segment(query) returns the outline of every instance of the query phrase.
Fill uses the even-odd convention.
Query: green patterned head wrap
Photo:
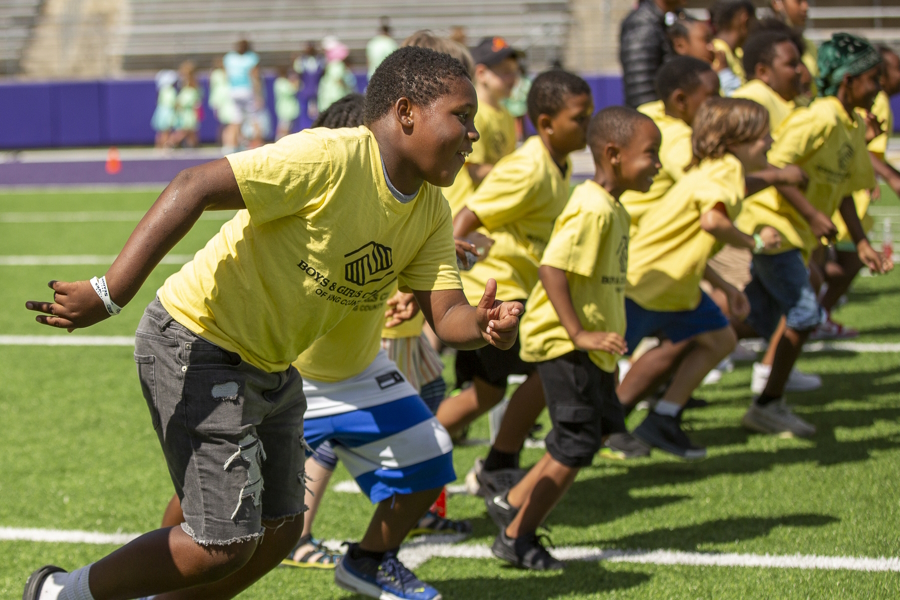
[[[816,82],[820,96],[835,96],[845,75],[857,76],[882,62],[880,54],[867,40],[847,33],[836,33],[818,49],[818,65],[819,75]]]

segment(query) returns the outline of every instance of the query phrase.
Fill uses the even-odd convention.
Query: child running
[[[775,166],[795,163],[810,175],[806,192],[786,187],[768,190],[747,202],[738,225],[749,232],[773,225],[782,234],[783,244],[778,250],[754,256],[751,269],[752,280],[745,290],[752,306],[747,321],[759,335],[769,338],[774,334],[782,316],[786,316],[786,327],[776,342],[772,367],[763,391],[753,402],[741,421],[746,428],[763,433],[788,433],[799,436],[812,436],[816,428],[792,412],[783,399],[785,386],[806,339],[824,317],[809,279],[808,260],[822,238],[833,239],[837,231],[830,217],[839,209],[855,244],[860,261],[877,274],[892,269],[891,257],[883,257],[872,248],[862,229],[852,196],[853,191],[875,187],[872,163],[866,148],[867,124],[856,112],[857,107],[868,111],[880,89],[879,82],[881,55],[866,40],[844,33],[837,33],[819,49],[819,96],[808,108],[798,108],[782,124],[768,160]]]
[[[630,244],[626,301],[628,324],[626,339],[629,348],[635,348],[642,338],[650,335],[667,339],[674,344],[691,340],[663,397],[632,434],[639,440],[684,459],[705,458],[706,449],[692,443],[681,427],[682,410],[704,378],[734,347],[737,339],[726,318],[715,304],[699,287],[703,276],[726,293],[733,313],[745,315],[748,308],[743,294],[716,276],[705,264],[717,243],[749,248],[757,252],[779,246],[779,235],[773,228],[764,228],[754,236],[739,231],[732,222],[740,210],[745,191],[744,173],[766,168],[766,152],[771,144],[766,110],[749,100],[710,98],[699,110],[693,122],[693,152],[695,166],[656,204],[646,212]],[[637,360],[622,382],[624,388],[632,377],[644,378],[644,356]]]
[[[449,211],[436,186],[450,185],[477,136],[473,121],[477,100],[465,68],[451,57],[421,48],[405,48],[391,55],[374,75],[366,105],[365,128],[336,130],[317,129],[284,138],[281,142],[186,170],[169,185],[138,226],[104,278],[72,283],[53,281],[54,302],[26,302],[41,324],[70,330],[87,327],[121,311],[159,261],[207,209],[240,210],[193,260],[165,282],[139,325],[135,350],[142,387],[185,516],[185,524],[145,534],[99,561],[67,574],[53,565],[36,570],[25,586],[24,600],[136,598],[234,597],[280,563],[299,538],[303,522],[304,472],[303,414],[307,408],[300,377],[291,363],[317,339],[335,327],[357,307],[370,303],[395,281],[413,291],[436,333],[448,344],[469,350],[489,342],[508,349],[515,339],[521,305],[494,301],[495,283],[490,281],[479,307],[469,306],[460,288]],[[363,547],[371,558],[387,549]],[[408,571],[399,569],[388,575],[405,579]]]
[[[528,311],[522,319],[521,359],[536,365],[542,383],[552,427],[545,440],[547,452],[519,483],[504,493],[484,497],[490,515],[500,529],[491,549],[494,555],[519,567],[538,570],[561,570],[565,565],[548,552],[535,532],[567,491],[581,468],[588,466],[601,446],[603,405],[615,400],[615,374],[617,358],[626,352],[624,297],[628,257],[629,216],[617,199],[624,190],[648,191],[659,167],[660,132],[651,119],[631,108],[613,107],[599,112],[591,121],[588,137],[596,168],[595,178],[577,187],[562,214],[557,219],[541,261],[538,281],[528,300]]]
[[[471,294],[488,279],[496,279],[498,286],[497,297],[525,300],[537,282],[539,262],[555,220],[562,211],[569,197],[569,181],[572,169],[569,154],[584,147],[587,125],[593,112],[590,88],[580,77],[562,70],[554,70],[538,75],[528,95],[529,115],[538,132],[512,154],[500,160],[454,219],[454,237],[464,238],[478,229],[495,240],[488,256],[463,274],[466,293]],[[499,434],[486,460],[476,462],[474,473],[480,484],[496,489],[508,489],[519,474],[518,455],[527,434],[544,405],[543,393],[533,365],[520,360],[517,345],[512,351],[492,352],[458,351],[456,361],[457,385],[473,382],[459,394],[443,401],[436,415],[452,436],[502,400],[509,375],[517,374],[530,376],[514,393]]]
[[[710,19],[716,34],[712,42],[717,56],[714,67],[719,74],[723,96],[729,96],[739,87],[746,82],[746,75],[741,61],[743,44],[756,21],[755,5],[749,0],[717,0],[710,8]]]

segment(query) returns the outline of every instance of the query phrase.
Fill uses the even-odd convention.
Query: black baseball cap
[[[472,58],[476,64],[483,64],[487,66],[492,66],[498,64],[507,58],[519,58],[521,53],[510,46],[503,37],[496,36],[485,38],[476,46],[471,50]]]

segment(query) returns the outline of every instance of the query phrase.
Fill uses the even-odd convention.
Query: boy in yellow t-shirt
[[[837,231],[834,260],[829,260],[825,266],[825,277],[826,283],[820,295],[822,306],[828,314],[827,321],[819,326],[811,337],[818,339],[837,339],[857,336],[859,332],[832,321],[831,313],[838,301],[846,292],[862,266],[847,227],[838,210],[832,217]],[[900,92],[900,57],[889,48],[883,46],[878,48],[882,58],[882,71],[880,79],[881,92],[876,96],[870,111],[880,123],[883,132],[868,143],[868,149],[874,170],[895,192],[900,192],[900,173],[886,161],[885,156],[889,136],[893,133],[894,120],[890,105],[890,97]],[[878,187],[871,190],[858,190],[853,193],[853,199],[861,222],[866,233],[872,228],[872,218],[867,214],[870,202],[877,199]],[[857,109],[864,116],[864,111]]]
[[[746,428],[765,433],[789,432],[798,435],[813,435],[815,428],[790,412],[782,398],[787,380],[805,341],[824,316],[810,282],[807,262],[822,238],[833,238],[837,231],[829,217],[839,207],[856,245],[860,260],[876,273],[889,270],[892,265],[872,248],[862,230],[851,194],[855,190],[872,188],[875,183],[871,160],[866,149],[866,123],[855,112],[856,108],[868,109],[879,91],[880,55],[867,41],[841,32],[823,45],[819,54],[819,97],[808,107],[797,109],[783,122],[768,160],[776,166],[795,164],[804,169],[810,178],[806,191],[783,187],[764,191],[746,202],[738,223],[749,231],[757,231],[764,226],[773,226],[782,234],[782,247],[775,252],[753,256],[752,279],[745,291],[752,305],[747,322],[759,335],[769,338],[775,333],[780,318],[785,315],[786,327],[776,344],[772,367],[765,386],[741,421]]]
[[[680,427],[681,413],[692,394],[712,368],[733,349],[737,338],[717,305],[699,288],[704,277],[726,293],[733,314],[746,315],[746,297],[707,268],[707,261],[717,245],[727,244],[757,251],[776,247],[781,239],[772,228],[765,228],[756,235],[749,235],[734,227],[733,220],[740,210],[745,191],[745,172],[766,168],[766,152],[771,144],[766,110],[754,102],[740,99],[712,98],[702,106],[694,119],[693,150],[696,165],[669,191],[665,198],[646,213],[636,234],[630,241],[626,306],[628,324],[626,339],[629,348],[635,348],[642,338],[649,336],[665,338],[678,350],[685,349],[665,395],[632,434],[641,441],[685,459],[697,459],[705,456],[707,449],[694,445]],[[658,376],[652,358],[645,354],[635,362],[622,381],[620,388],[645,384],[645,380]]]
[[[644,213],[662,198],[673,185],[682,178],[692,159],[691,136],[691,124],[698,109],[708,98],[718,96],[719,80],[709,65],[698,59],[687,56],[679,56],[668,61],[660,69],[656,79],[656,91],[662,100],[642,105],[638,110],[651,118],[662,133],[662,143],[659,154],[662,166],[646,194],[638,191],[625,191],[619,200],[630,215],[633,235]]]
[[[520,74],[518,54],[502,37],[490,37],[482,40],[480,44],[472,49],[472,57],[475,64],[474,82],[479,102],[479,109],[474,120],[481,139],[473,145],[473,150],[453,184],[444,192],[451,208],[451,213],[455,216],[464,205],[467,198],[481,183],[496,163],[503,157],[513,152],[516,146],[516,134],[515,119],[503,105],[503,100],[509,98]]]
[[[519,483],[506,492],[486,495],[485,501],[490,515],[500,529],[491,549],[494,555],[517,566],[536,570],[561,569],[565,566],[548,552],[534,533],[570,487],[580,469],[590,464],[601,445],[604,405],[615,400],[615,375],[617,358],[626,352],[624,293],[627,273],[629,216],[617,198],[625,190],[647,191],[659,166],[660,132],[651,119],[630,108],[613,107],[602,110],[592,119],[588,136],[596,170],[594,178],[577,187],[564,211],[556,221],[539,269],[540,279],[528,299],[528,311],[522,321],[522,359],[536,365],[542,381],[552,426],[546,440],[547,452]]]
[[[355,309],[381,308],[380,293],[395,281],[416,293],[437,334],[451,345],[469,349],[489,342],[508,349],[516,336],[521,304],[495,302],[493,281],[479,307],[470,306],[460,288],[448,208],[436,186],[451,183],[477,135],[473,121],[477,100],[466,69],[452,57],[420,48],[404,48],[386,58],[369,83],[364,128],[336,130],[312,130],[283,138],[280,142],[184,171],[162,193],[103,278],[76,282],[53,281],[54,302],[26,302],[41,324],[71,330],[92,325],[121,311],[160,260],[207,209],[240,210],[186,266],[167,279],[139,325],[134,349],[141,383],[185,517],[184,525],[145,534],[97,562],[69,573],[48,565],[31,574],[23,597],[27,599],[142,597],[189,589],[191,595],[233,597],[275,567],[300,537],[303,511],[303,416],[306,408],[301,379],[291,363],[318,338],[334,328]],[[370,532],[347,553],[356,566],[344,585],[378,596],[389,586],[422,589],[424,598],[439,596],[398,563],[395,551],[406,531],[389,527]],[[440,485],[390,503],[400,522],[422,515],[437,495]],[[376,580],[381,565],[398,575],[389,582]],[[356,343],[352,333],[342,341]]]
[[[713,67],[719,74],[723,96],[729,96],[747,80],[741,60],[743,44],[756,21],[755,5],[749,0],[717,0],[710,8],[710,16],[715,35],[713,42],[716,58]]]
[[[524,300],[538,281],[538,266],[555,220],[566,205],[570,191],[569,183],[572,167],[568,154],[584,147],[587,125],[593,112],[590,88],[582,78],[562,70],[551,70],[536,77],[528,96],[528,113],[538,132],[513,153],[501,159],[454,219],[454,236],[461,239],[478,230],[495,240],[488,255],[462,274],[465,292],[473,294],[482,281],[497,280],[497,297]],[[461,393],[444,401],[438,411],[438,419],[453,435],[501,401],[510,375],[517,374],[530,376],[514,393],[494,445],[484,465],[484,477],[480,477],[482,460],[477,461],[473,476],[484,486],[487,479],[496,479],[499,487],[507,487],[518,473],[518,455],[527,434],[544,405],[540,384],[532,366],[519,359],[517,346],[514,351],[490,353],[475,351],[457,352],[456,365],[457,386],[472,382]]]
[[[807,24],[809,5],[809,0],[770,0],[769,4],[776,17],[790,27],[800,36],[802,44],[801,59],[811,79],[809,89],[801,91],[801,95],[796,99],[798,106],[808,106],[817,94],[817,90],[815,80],[818,76],[818,69],[817,60],[818,52],[816,44],[802,35]]]

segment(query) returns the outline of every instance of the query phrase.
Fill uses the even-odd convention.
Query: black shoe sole
[[[23,594],[23,600],[38,600],[41,588],[46,579],[52,574],[61,572],[65,573],[65,569],[52,565],[45,565],[32,573],[27,580]]]
[[[648,435],[646,431],[642,431],[640,425],[632,434],[634,437],[646,444],[664,451],[684,460],[700,460],[706,458],[706,449],[686,449],[676,445],[661,437]]]
[[[543,571],[556,570],[563,570],[565,566],[564,562],[559,561],[551,566],[545,567],[534,565],[527,565],[522,563],[520,558],[515,554],[514,550],[508,547],[501,539],[502,532],[496,537],[491,549],[492,554],[496,557],[509,563],[514,567],[522,569]]]

